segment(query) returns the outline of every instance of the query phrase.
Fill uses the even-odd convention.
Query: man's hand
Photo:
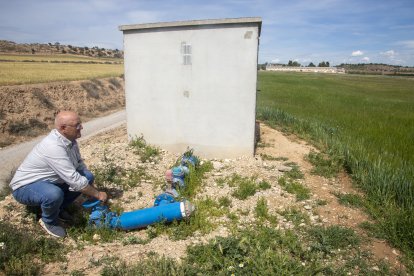
[[[98,197],[97,199],[103,202],[106,202],[108,198],[107,193],[105,192],[99,191],[98,193]]]

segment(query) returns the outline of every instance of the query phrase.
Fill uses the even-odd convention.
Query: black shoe
[[[73,221],[73,217],[66,211],[65,210],[61,210],[59,214],[58,219],[63,222],[71,222]]]
[[[43,229],[49,234],[54,237],[59,238],[63,238],[66,236],[66,232],[64,228],[60,226],[56,225],[49,224],[45,223],[41,218],[39,221],[39,222]]]

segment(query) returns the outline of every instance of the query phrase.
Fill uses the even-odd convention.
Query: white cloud
[[[404,41],[399,41],[395,44],[400,45],[401,45],[405,47],[410,49],[414,49],[414,40],[406,40]]]
[[[380,52],[381,55],[386,56],[392,58],[396,55],[396,52],[393,50],[389,50],[385,52]]]
[[[366,57],[362,58],[362,61],[365,62],[369,62],[370,60],[370,58],[369,57]]]
[[[354,56],[362,56],[363,54],[363,52],[359,50],[355,51],[353,51],[351,55]]]

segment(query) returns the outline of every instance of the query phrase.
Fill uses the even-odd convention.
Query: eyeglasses
[[[68,126],[76,128],[78,130],[80,130],[82,127],[82,123],[79,123],[74,126],[70,125],[65,125],[63,126]]]

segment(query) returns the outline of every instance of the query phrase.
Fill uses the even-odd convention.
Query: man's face
[[[67,138],[72,141],[76,140],[76,139],[81,137],[81,131],[83,128],[80,118],[76,115],[68,119],[67,122],[62,127],[62,134]]]

